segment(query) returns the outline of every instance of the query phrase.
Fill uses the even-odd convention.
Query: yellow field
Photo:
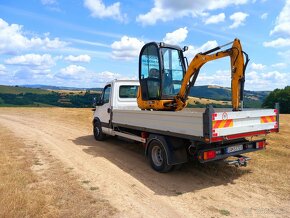
[[[197,101],[198,102],[201,104],[205,104],[203,105],[210,104],[216,104],[227,105],[231,105],[231,102],[229,101],[221,101],[210,99],[205,98],[191,97],[192,96],[188,97],[188,103],[192,105],[196,105]]]

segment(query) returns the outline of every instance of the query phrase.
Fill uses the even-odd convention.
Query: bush
[[[266,99],[265,100],[262,106],[265,108],[273,108],[275,107],[275,103],[279,103],[280,107],[280,113],[290,113],[290,86],[287,86],[283,89],[276,89],[270,93]]]

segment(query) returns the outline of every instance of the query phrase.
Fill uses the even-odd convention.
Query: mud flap
[[[183,140],[181,139],[176,138],[172,137],[168,137],[155,134],[150,134],[149,138],[148,138],[145,151],[145,154],[147,157],[148,153],[148,146],[152,140],[158,140],[163,146],[166,152],[167,156],[168,165],[175,165],[184,163],[188,162],[188,157],[185,144]]]

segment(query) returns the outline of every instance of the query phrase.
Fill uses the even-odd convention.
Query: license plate
[[[226,153],[231,153],[243,150],[243,145],[236,145],[234,146],[233,146],[226,148]]]

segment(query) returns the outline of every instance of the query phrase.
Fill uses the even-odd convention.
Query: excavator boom
[[[234,111],[241,110],[243,106],[243,91],[244,85],[245,69],[249,60],[246,53],[246,63],[244,60],[244,53],[239,39],[235,39],[234,41],[223,46],[219,46],[206,52],[197,54],[190,63],[186,71],[182,51],[179,47],[169,45],[153,43],[146,44],[141,50],[139,62],[139,74],[140,86],[137,99],[138,105],[141,109],[166,110],[176,111],[181,110],[187,105],[187,99],[190,89],[194,85],[200,70],[205,63],[225,57],[230,57],[231,67],[231,79],[232,101],[232,106]],[[217,51],[230,44],[232,44],[231,48],[221,51]],[[171,89],[170,94],[166,93],[168,84]]]

